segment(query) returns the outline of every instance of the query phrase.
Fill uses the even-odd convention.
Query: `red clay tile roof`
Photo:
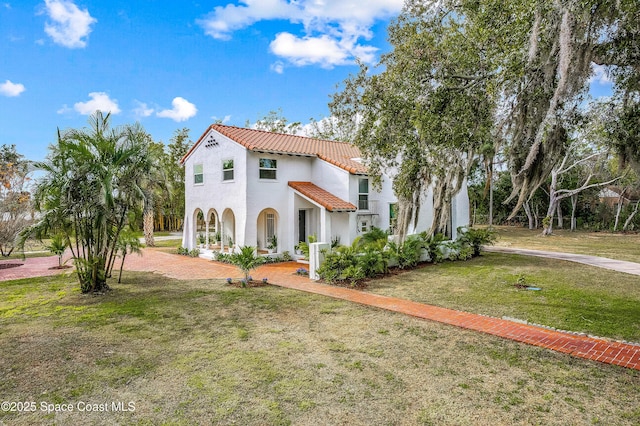
[[[289,181],[287,185],[312,200],[326,208],[328,211],[333,212],[356,211],[356,206],[334,195],[310,182],[293,181]]]
[[[310,156],[317,157],[347,171],[352,174],[368,174],[365,166],[352,158],[360,158],[361,154],[358,148],[348,143],[310,138],[301,136],[275,133],[252,129],[216,124],[212,124],[181,160],[181,164],[202,141],[205,135],[212,129],[228,137],[251,151],[282,154]]]

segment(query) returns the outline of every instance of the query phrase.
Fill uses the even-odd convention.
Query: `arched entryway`
[[[207,226],[207,240],[206,244],[211,248],[213,246],[219,246],[222,240],[222,233],[220,225],[220,220],[217,212],[214,208],[210,208],[207,214],[207,218],[206,222]]]
[[[235,224],[235,215],[231,209],[225,209],[222,215],[222,220],[220,224],[221,233],[222,241],[223,246],[228,246],[233,247],[237,243],[236,239]]]
[[[257,243],[258,249],[264,250],[268,250],[273,252],[277,252],[282,243],[279,240],[278,226],[279,218],[277,211],[271,208],[268,208],[261,211],[257,219]]]
[[[207,227],[204,214],[201,208],[196,208],[193,214],[193,221],[194,225],[193,230],[193,241],[195,241],[196,246],[205,244],[206,238],[206,233]]]

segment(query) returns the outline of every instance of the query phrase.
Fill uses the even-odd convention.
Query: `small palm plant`
[[[63,234],[58,233],[51,238],[50,243],[46,247],[49,251],[58,256],[59,268],[62,268],[63,264],[62,259],[64,253],[67,247],[67,242]]]
[[[238,252],[231,254],[229,259],[231,263],[242,271],[244,275],[244,279],[241,286],[246,287],[246,283],[250,280],[249,274],[251,270],[255,269],[264,263],[264,259],[261,257],[256,255],[256,248],[252,246],[241,246]]]
[[[117,251],[121,257],[121,262],[118,279],[118,283],[122,283],[121,282],[122,273],[125,260],[127,254],[132,253],[142,254],[141,249],[141,244],[138,238],[132,231],[128,229],[123,229],[118,238],[116,248]]]

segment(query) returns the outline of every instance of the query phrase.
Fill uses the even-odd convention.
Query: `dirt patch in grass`
[[[80,295],[73,279],[56,277],[0,283],[0,344],[3,350],[0,360],[0,393],[7,401],[31,401],[61,404],[134,402],[135,411],[32,413],[0,412],[0,421],[10,425],[55,424],[294,424],[298,425],[341,424],[357,425],[386,424],[490,425],[501,424],[598,424],[635,425],[640,421],[640,372],[578,359],[565,355],[398,314],[271,286],[243,289],[227,286],[224,280],[176,281],[154,274],[126,273],[122,284],[110,283],[113,290],[101,296]]]

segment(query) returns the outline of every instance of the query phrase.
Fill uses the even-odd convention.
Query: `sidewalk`
[[[531,256],[563,260],[580,263],[616,271],[640,276],[640,264],[627,261],[623,261],[600,257],[587,255],[558,252],[535,250],[507,247],[484,246],[484,250],[488,252],[510,253]]]

